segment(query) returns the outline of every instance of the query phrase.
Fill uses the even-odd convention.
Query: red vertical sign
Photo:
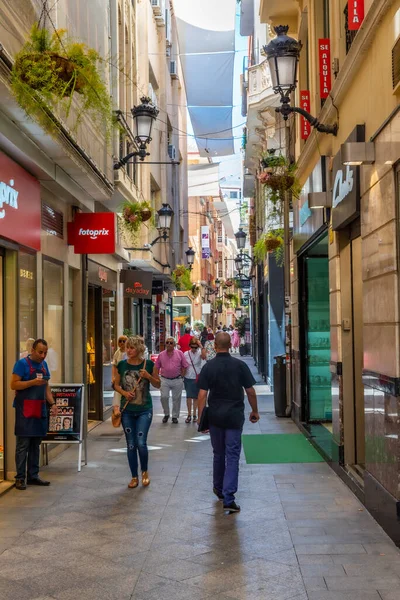
[[[300,92],[300,107],[310,113],[310,93],[307,89]],[[301,115],[301,139],[305,140],[309,137],[311,130],[311,126],[309,122]]]
[[[330,46],[330,38],[326,39],[319,39],[319,57],[320,79],[320,97],[323,99],[327,98],[331,89],[331,69]]]
[[[364,19],[364,0],[348,0],[348,30],[359,30]]]

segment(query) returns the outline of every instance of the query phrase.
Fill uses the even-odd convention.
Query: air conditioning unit
[[[176,149],[174,145],[170,144],[168,144],[168,154],[171,159],[171,160],[175,161],[176,159]]]
[[[159,16],[163,15],[162,14],[161,0],[151,0],[151,4],[153,11],[154,15]]]
[[[175,60],[171,60],[170,63],[170,74],[172,79],[178,79],[177,65],[177,61]]]

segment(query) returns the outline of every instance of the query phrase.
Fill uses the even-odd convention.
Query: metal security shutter
[[[60,212],[55,210],[47,204],[42,203],[42,230],[46,231],[48,234],[53,235],[62,239],[64,238],[64,227],[63,214]]]
[[[393,90],[397,87],[400,81],[400,36],[396,42],[392,50],[392,76]]]

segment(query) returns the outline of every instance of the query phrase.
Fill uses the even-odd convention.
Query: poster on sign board
[[[43,441],[62,441],[73,440],[77,441],[82,440],[83,434],[83,386],[76,384],[50,385],[52,395],[56,404],[56,415],[50,415],[49,420],[48,432]]]

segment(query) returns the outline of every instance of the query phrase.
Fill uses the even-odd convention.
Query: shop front
[[[323,156],[305,184],[294,211],[294,264],[292,268],[292,330],[293,416],[297,422],[302,424],[308,433],[330,459],[332,452],[332,389],[330,359],[331,355],[330,310],[328,212],[323,208],[311,209],[309,203],[309,193],[326,191],[327,172],[325,160]]]
[[[363,375],[363,304],[362,249],[360,213],[360,166],[342,165],[341,151],[333,159],[332,186],[332,213],[331,217],[332,229],[336,234],[330,249],[332,276],[332,319],[331,325],[332,335],[335,341],[332,353],[331,363],[333,382],[334,424],[333,422],[334,461],[345,468],[362,487],[365,467],[365,428]],[[345,142],[363,142],[365,138],[365,126],[358,125]]]
[[[117,272],[103,266],[89,259],[88,264],[88,302],[87,325],[87,340],[86,344],[87,356],[87,382],[88,412],[90,420],[103,420],[112,405],[113,394],[112,383],[112,359],[117,347],[117,311],[116,306]]]
[[[37,335],[37,253],[41,248],[41,203],[39,182],[5,154],[0,153],[0,340],[0,482],[7,478],[7,473],[12,471],[14,444],[14,416],[12,406],[13,394],[9,388],[9,381],[14,363],[21,357],[27,356]]]
[[[120,274],[120,281],[123,285],[124,307],[124,331],[129,334],[134,335],[140,335],[144,338],[145,344],[150,355],[154,352],[156,335],[155,326],[155,307],[152,301],[153,297],[152,293],[153,279],[152,273],[134,269],[123,269]]]

